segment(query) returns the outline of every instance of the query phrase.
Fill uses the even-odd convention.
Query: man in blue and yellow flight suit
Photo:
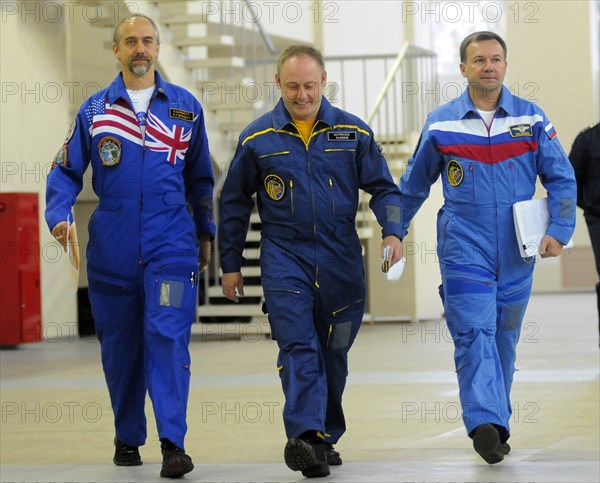
[[[194,469],[191,459],[184,451],[190,372],[189,340],[196,309],[198,270],[198,239],[202,247],[200,271],[208,264],[215,227],[212,217],[213,174],[201,105],[188,91],[164,81],[154,67],[160,48],[159,35],[155,23],[145,15],[133,15],[122,20],[115,28],[113,50],[122,67],[122,72],[109,87],[93,95],[83,104],[55,160],[47,182],[46,220],[54,236],[65,246],[71,209],[82,186],[84,172],[91,161],[93,188],[100,201],[90,220],[87,253],[89,292],[97,333],[101,346],[102,361],[114,413],[116,434],[114,464],[121,466],[142,465],[138,448],[146,439],[145,397],[148,392],[152,401],[163,455],[162,477],[180,477]]]
[[[490,32],[477,32],[464,39],[460,48],[461,72],[468,82],[468,88],[460,97],[430,113],[417,148],[400,183],[403,200],[403,236],[417,211],[428,195],[432,184],[442,175],[444,202],[437,219],[437,246],[442,278],[440,290],[448,326],[455,345],[455,362],[465,425],[476,451],[490,464],[499,463],[510,450],[508,443],[511,411],[510,394],[520,329],[531,290],[534,259],[521,258],[514,227],[513,203],[533,198],[538,175],[548,194],[550,224],[538,250],[542,257],[561,255],[563,245],[570,240],[575,224],[576,187],[572,168],[551,124],[541,109],[532,103],[512,95],[502,84],[506,71],[506,45],[498,35]]]
[[[382,227],[382,248],[389,246],[391,263],[397,262],[402,254],[400,231],[400,193],[393,181],[384,158],[369,127],[357,117],[334,107],[323,97],[326,75],[322,54],[312,47],[293,45],[284,50],[279,58],[276,80],[283,97],[274,109],[249,125],[242,133],[221,194],[219,232],[219,243],[223,276],[223,293],[234,302],[243,294],[242,254],[255,192],[262,226],[261,243],[261,278],[272,331],[280,350],[277,364],[286,400],[283,417],[288,440],[284,454],[287,466],[309,478],[330,474],[329,465],[341,465],[341,457],[332,447],[346,430],[341,401],[347,374],[347,354],[359,330],[365,307],[365,283],[361,247],[355,225],[360,188],[372,195],[370,205]]]

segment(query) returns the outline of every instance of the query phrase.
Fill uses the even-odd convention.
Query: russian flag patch
[[[554,139],[556,136],[556,131],[552,123],[549,122],[545,127],[545,130],[550,139]]]

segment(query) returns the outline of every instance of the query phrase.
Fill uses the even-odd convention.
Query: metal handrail
[[[405,42],[392,67],[386,79],[371,111],[366,120],[367,124],[371,123],[378,111],[380,106],[387,94],[402,64],[410,46],[410,42]]]
[[[422,101],[428,93],[434,92],[437,85],[437,77],[435,73],[435,53],[409,43],[405,42],[397,55],[391,54],[373,55],[328,56],[324,58],[331,79],[336,78],[338,88],[328,97],[341,108],[356,114],[369,124],[381,142],[388,145],[388,154],[401,155],[398,144],[406,143],[414,132],[425,123],[426,114],[436,106],[430,100]],[[360,106],[360,99],[364,100],[364,105]],[[378,87],[372,84],[379,81]],[[373,87],[377,87],[377,91],[373,92]],[[352,75],[347,75],[349,68]]]
[[[254,9],[253,3],[248,0],[243,0],[252,14],[253,19],[268,51],[274,56],[277,52],[274,47],[269,35],[264,28],[260,20]]]

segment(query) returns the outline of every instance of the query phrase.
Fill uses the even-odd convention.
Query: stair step
[[[203,24],[208,22],[208,15],[201,13],[192,14],[188,13],[181,14],[160,16],[160,22],[165,25],[184,24],[199,23]]]
[[[246,277],[260,277],[261,275],[261,270],[260,266],[245,266],[243,267],[242,268],[242,272],[245,278]]]
[[[93,20],[87,22],[88,25],[94,27],[109,27],[114,28],[115,24],[115,17],[114,13],[111,13],[112,7],[109,8],[98,10],[101,14],[100,16],[96,17],[94,16]],[[86,12],[85,10],[82,12],[85,17]],[[111,42],[110,42],[112,47],[112,40]],[[92,10],[89,12],[92,13]],[[111,36],[112,39],[112,33]]]
[[[185,37],[172,40],[173,44],[179,47],[204,46],[212,47],[217,46],[234,46],[234,38],[229,35],[216,35],[212,36],[192,37]]]
[[[196,59],[186,60],[184,63],[187,68],[192,69],[196,68],[200,69],[207,68],[207,69],[214,68],[231,68],[242,69],[244,66],[244,59],[240,57],[220,57],[218,58],[200,59]]]
[[[218,78],[214,79],[202,79],[197,82],[196,87],[200,90],[204,92],[213,93],[225,92],[226,93],[230,92],[232,93],[236,92],[240,92],[243,87],[243,84],[241,80],[237,80],[230,78]]]
[[[203,106],[205,110],[216,111],[234,111],[238,110],[242,111],[255,110],[255,103],[244,101],[236,101],[232,99],[230,100],[225,100],[225,102],[212,102],[204,103]]]
[[[246,237],[246,242],[259,242],[261,237],[260,234],[261,236],[260,232],[252,230],[253,231],[249,231]]]
[[[222,122],[220,123],[219,124],[219,128],[223,131],[229,133],[239,133],[248,126],[249,123],[239,122]]]
[[[242,268],[242,272],[244,277],[260,277],[261,275],[261,271],[259,266],[243,266]]]
[[[246,249],[243,254],[244,258],[247,260],[259,260],[260,256],[260,251],[257,247],[256,249]],[[251,267],[247,266],[249,267],[243,267],[244,273],[245,274],[246,274],[245,270]]]
[[[365,240],[374,236],[374,232],[373,228],[369,227],[359,227],[357,230],[358,236],[360,240]],[[373,219],[375,219],[374,216]]]
[[[244,287],[244,297],[239,297],[242,302],[245,297],[263,297],[263,290],[262,286],[258,285],[248,285]],[[208,291],[209,297],[215,298],[224,297],[221,287],[217,286],[209,287]],[[245,269],[250,267],[243,267],[242,271],[244,274]]]

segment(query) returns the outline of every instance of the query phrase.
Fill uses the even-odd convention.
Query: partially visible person
[[[455,345],[454,355],[464,422],[476,452],[489,464],[501,462],[511,449],[509,445],[511,408],[510,395],[515,367],[516,351],[523,319],[531,291],[534,260],[521,258],[514,227],[513,203],[533,198],[538,177],[547,191],[549,202],[550,224],[539,248],[542,257],[559,256],[575,228],[576,185],[573,170],[549,120],[539,106],[513,95],[503,84],[507,66],[505,41],[493,32],[476,32],[466,37],[460,45],[460,72],[467,79],[468,87],[460,97],[430,113],[416,149],[401,180],[400,187],[403,196],[402,237],[406,234],[410,222],[429,194],[431,186],[441,175],[444,201],[437,218],[437,247],[442,279],[440,290],[448,326]]]
[[[600,279],[600,123],[587,128],[578,135],[573,143],[569,157],[575,172],[577,184],[577,205],[582,209],[590,237],[596,265],[596,270]],[[599,320],[599,333],[600,331],[600,280],[596,285],[597,301]]]
[[[243,293],[242,263],[244,246],[255,193],[262,226],[261,241],[261,277],[272,333],[280,349],[277,365],[286,399],[283,415],[287,439],[283,457],[289,468],[310,478],[330,475],[330,465],[342,465],[340,454],[333,448],[347,428],[341,401],[348,372],[348,354],[362,322],[365,304],[365,280],[362,251],[356,228],[356,220],[360,188],[372,195],[370,206],[382,228],[382,254],[389,251],[389,264],[395,263],[403,256],[400,235],[400,193],[389,172],[387,163],[376,142],[372,131],[362,120],[331,105],[323,95],[327,77],[322,54],[312,46],[292,45],[280,54],[275,78],[282,96],[275,108],[249,125],[242,133],[221,194],[219,245],[223,273],[222,288],[226,297],[236,302]]]
[[[90,220],[87,253],[89,295],[101,350],[102,362],[114,414],[115,432],[114,463],[119,466],[136,466],[142,464],[138,447],[146,442],[145,398],[148,392],[152,402],[163,456],[160,476],[175,478],[190,472],[195,467],[183,447],[187,429],[186,414],[190,377],[189,341],[196,311],[198,273],[209,263],[215,227],[212,217],[213,174],[201,105],[191,94],[182,88],[165,82],[154,67],[160,50],[159,34],[155,23],[148,16],[137,14],[126,17],[115,26],[113,50],[122,70],[110,86],[93,95],[82,105],[54,162],[47,181],[46,221],[54,236],[64,247],[67,239],[67,220],[82,186],[84,173],[91,162],[93,188],[100,201]],[[199,241],[201,246],[199,267]]]

